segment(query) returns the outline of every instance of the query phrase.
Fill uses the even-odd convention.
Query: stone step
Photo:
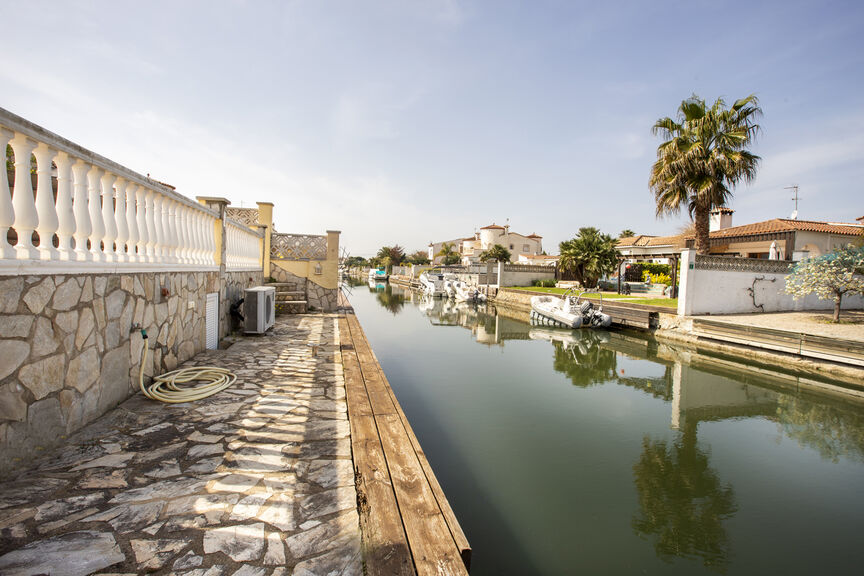
[[[276,301],[276,314],[302,314],[307,312],[307,300],[289,300],[287,301]]]
[[[299,300],[304,300],[304,292],[295,292],[276,292],[276,301],[278,302],[282,301]]]

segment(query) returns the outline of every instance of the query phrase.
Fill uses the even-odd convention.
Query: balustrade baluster
[[[82,160],[78,159],[72,166],[73,177],[74,181],[73,185],[74,191],[73,211],[75,219],[75,230],[74,234],[75,244],[74,252],[76,261],[90,261],[94,258],[87,246],[87,241],[92,231],[88,201],[88,188],[87,179],[88,165]]]
[[[105,230],[103,239],[105,258],[105,262],[113,262],[117,261],[117,254],[115,250],[114,243],[117,236],[117,228],[114,210],[114,193],[113,184],[116,178],[112,173],[105,172],[101,179],[102,209],[102,214]]]
[[[178,256],[179,240],[177,214],[176,211],[176,202],[172,198],[168,198],[167,203],[167,221],[168,223],[166,228],[168,245],[168,254],[170,263],[176,263],[179,261]]]
[[[8,242],[7,237],[8,230],[13,226],[15,215],[14,209],[8,183],[7,173],[4,166],[2,177],[0,180],[0,258],[5,259],[13,259],[16,257],[15,250]],[[5,153],[7,145],[14,135],[10,132],[4,129],[0,128],[0,148],[4,152],[3,156],[5,161]]]
[[[126,190],[126,212],[125,216],[128,233],[128,238],[126,244],[127,259],[131,262],[140,262],[139,254],[136,251],[140,236],[138,228],[136,190],[138,189],[138,185],[134,183],[128,183]]]
[[[116,243],[116,257],[118,262],[128,262],[129,258],[126,254],[126,243],[129,236],[128,227],[126,219],[126,188],[128,184],[124,178],[118,177],[114,185],[114,189],[116,194],[116,200],[114,210],[117,232],[115,241]]]
[[[95,166],[91,166],[88,175],[88,191],[89,199],[88,206],[91,223],[90,244],[90,250],[92,254],[92,259],[97,262],[103,262],[107,261],[105,254],[102,248],[102,241],[105,235],[105,226],[102,215],[100,195],[101,191],[100,182],[102,170]]]
[[[36,145],[35,141],[30,140],[23,135],[16,133],[14,138],[10,141],[15,157],[15,173],[14,188],[12,200],[15,216],[14,227],[18,237],[15,247],[17,259],[39,259],[39,251],[32,243],[32,235],[38,224],[38,217],[35,202],[30,171],[30,157]]]
[[[165,220],[165,214],[163,204],[164,197],[159,192],[154,192],[153,202],[154,204],[154,229],[155,233],[154,238],[155,262],[160,263],[166,262],[167,253],[166,253],[164,224]]]
[[[145,227],[141,230],[146,230],[146,256],[149,263],[156,262],[156,208],[154,202],[156,193],[149,189],[144,189],[145,205]]]
[[[58,220],[58,250],[60,260],[68,261],[74,259],[71,247],[71,239],[76,230],[75,216],[72,204],[72,161],[65,152],[59,152],[55,160],[57,167],[58,190],[56,204],[56,208]]]
[[[59,251],[53,246],[53,237],[59,226],[59,222],[56,209],[52,183],[52,161],[57,152],[41,142],[34,151],[37,164],[37,187],[35,199],[38,223],[36,230],[39,236],[39,252],[41,260],[59,260]]]
[[[191,236],[191,241],[192,249],[191,253],[192,261],[195,265],[202,265],[200,247],[201,213],[197,210],[190,210],[191,224],[190,228]]]
[[[182,204],[180,204],[178,208],[178,216],[181,224],[180,231],[180,259],[183,264],[189,264],[192,262],[191,257],[190,223],[190,211],[188,207]]]

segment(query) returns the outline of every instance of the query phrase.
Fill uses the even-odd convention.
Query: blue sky
[[[274,201],[279,231],[313,233],[342,229],[342,243],[353,255],[369,255],[383,245],[399,244],[412,252],[431,241],[470,235],[477,227],[509,219],[514,231],[542,234],[548,252],[587,225],[615,235],[626,227],[647,234],[676,233],[687,217],[656,220],[647,182],[658,142],[649,129],[657,118],[674,114],[680,101],[693,93],[709,100],[757,94],[764,110],[763,131],[753,150],[764,159],[756,181],[734,191],[735,224],[788,216],[794,207],[787,185],[800,185],[800,218],[850,222],[864,212],[864,2],[542,1],[373,0],[365,1],[49,2],[31,1],[0,3],[3,30],[0,105],[134,170],[175,185],[184,195],[224,195],[235,205]]]

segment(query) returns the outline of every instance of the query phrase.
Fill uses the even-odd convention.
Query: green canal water
[[[736,361],[687,353],[636,333],[550,330],[532,327],[517,314],[432,302],[397,287],[363,285],[345,289],[365,332],[474,550],[471,575],[670,574],[861,574],[864,563],[864,407],[797,391],[794,375]]]

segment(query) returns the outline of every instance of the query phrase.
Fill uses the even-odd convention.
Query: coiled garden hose
[[[139,375],[139,384],[144,395],[151,399],[167,403],[184,403],[203,399],[213,395],[231,386],[237,379],[236,375],[223,368],[211,366],[200,366],[185,368],[165,373],[160,376],[154,376],[153,380],[149,386],[144,385],[144,370],[149,351],[147,344],[148,335],[142,328],[141,333],[144,343]],[[181,386],[191,382],[201,382],[186,388]]]

